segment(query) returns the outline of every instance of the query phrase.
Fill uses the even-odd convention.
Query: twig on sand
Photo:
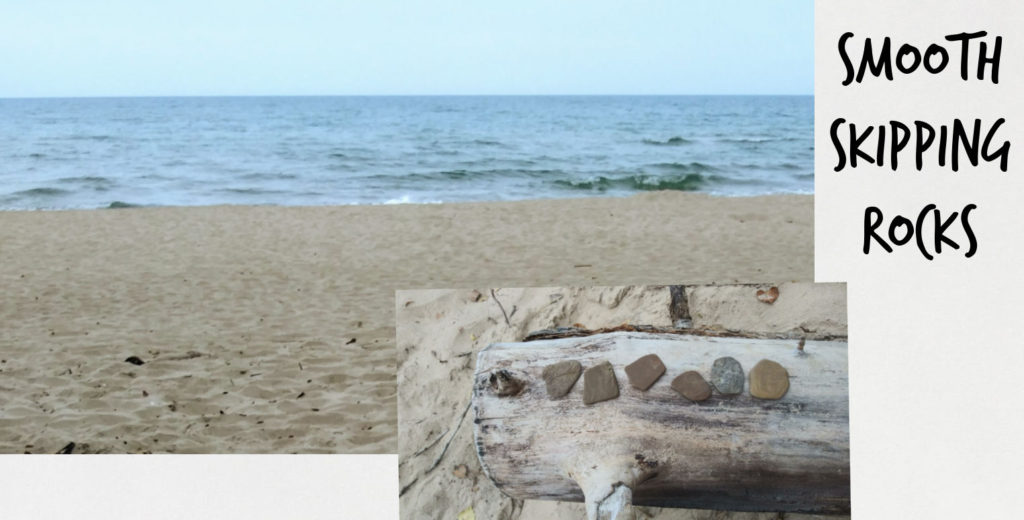
[[[449,430],[445,430],[435,439],[419,450],[411,456],[415,457],[420,455],[435,445],[443,438],[445,434],[447,434]]]
[[[497,304],[501,310],[505,320],[506,324],[510,327],[509,317],[501,303],[497,298],[494,289],[491,289],[490,292],[492,297]]]
[[[411,482],[403,487],[400,491],[399,495],[400,497],[404,495],[418,480],[418,477]]]
[[[423,473],[425,474],[430,472],[438,466],[445,455],[450,445],[460,429],[473,401],[469,401],[460,418],[458,425],[449,437],[441,452],[428,469]]]

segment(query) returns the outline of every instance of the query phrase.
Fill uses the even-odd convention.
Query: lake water
[[[251,97],[0,99],[0,209],[106,208],[123,206],[241,204],[305,205],[507,200],[622,195],[654,190],[684,190],[728,196],[813,192],[813,96],[482,96],[432,97]]]

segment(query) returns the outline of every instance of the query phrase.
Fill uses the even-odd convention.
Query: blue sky
[[[813,5],[811,0],[763,1],[533,1],[312,1],[214,0],[148,1],[0,0],[0,97],[204,95],[578,94],[813,94]]]

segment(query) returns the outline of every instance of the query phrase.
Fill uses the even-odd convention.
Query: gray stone
[[[778,363],[770,360],[761,360],[750,372],[749,376],[750,380],[750,395],[756,398],[773,400],[779,399],[787,393],[789,386],[789,380],[788,371]]]
[[[672,388],[689,400],[696,402],[704,401],[710,397],[712,392],[711,387],[701,375],[695,371],[688,371],[675,378],[671,384]]]
[[[570,391],[580,376],[582,371],[582,365],[577,361],[568,360],[555,363],[544,368],[542,375],[546,388],[548,396],[553,399],[562,397]]]
[[[583,375],[584,379],[584,384],[583,397],[584,403],[588,405],[607,400],[617,398],[619,394],[618,384],[612,366],[607,360],[585,370]]]
[[[718,392],[724,395],[734,395],[743,392],[745,378],[742,366],[737,360],[731,357],[723,357],[715,360],[711,370],[711,383]]]
[[[655,354],[648,354],[638,359],[625,367],[625,371],[632,386],[644,391],[651,387],[665,372],[666,368],[660,358]]]

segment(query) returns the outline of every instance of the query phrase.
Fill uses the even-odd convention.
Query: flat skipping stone
[[[651,387],[665,372],[666,368],[660,358],[655,354],[648,354],[638,359],[625,367],[625,371],[632,386],[644,391]]]
[[[773,400],[779,399],[787,393],[789,386],[789,378],[788,371],[778,363],[770,360],[760,360],[750,372],[749,376],[750,382],[750,393],[754,398]]]
[[[553,399],[562,397],[569,392],[582,373],[582,365],[577,361],[570,360],[559,362],[546,366],[541,374],[545,384],[548,396]]]
[[[718,392],[724,395],[733,395],[741,393],[744,387],[744,373],[741,364],[735,359],[731,357],[723,357],[715,360],[711,370],[711,383]]]
[[[601,363],[585,370],[583,375],[584,379],[584,386],[583,395],[584,403],[588,405],[607,400],[617,398],[619,394],[618,384],[612,366],[607,360]]]
[[[671,385],[673,389],[691,401],[698,402],[703,401],[709,398],[712,392],[711,387],[701,375],[695,371],[687,371],[674,379]]]

